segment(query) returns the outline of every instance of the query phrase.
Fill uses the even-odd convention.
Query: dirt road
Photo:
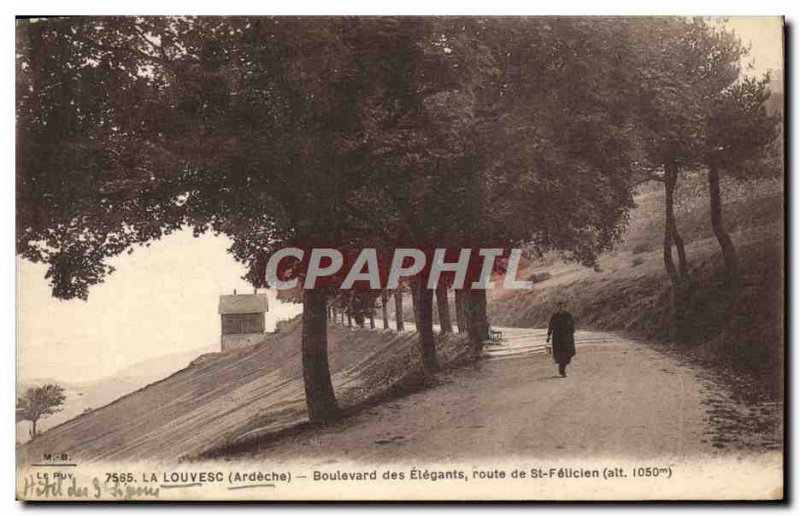
[[[504,343],[487,348],[487,359],[476,365],[442,372],[437,386],[370,409],[342,423],[284,439],[258,451],[254,458],[275,464],[304,458],[326,465],[339,460],[381,462],[424,458],[434,461],[453,461],[483,457],[497,459],[514,457],[559,458],[602,456],[682,457],[715,452],[711,443],[708,407],[702,401],[716,386],[701,378],[693,368],[681,364],[646,345],[605,333],[578,332],[578,351],[566,378],[559,377],[550,357],[543,353],[544,330],[504,329]]]

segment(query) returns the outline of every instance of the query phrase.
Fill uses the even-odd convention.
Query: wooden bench
[[[490,341],[495,342],[501,342],[503,339],[503,335],[501,331],[489,329],[489,335]]]

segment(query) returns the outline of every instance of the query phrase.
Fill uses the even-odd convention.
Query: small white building
[[[234,295],[220,295],[218,312],[221,318],[221,351],[223,352],[259,342],[264,338],[265,330],[265,315],[268,310],[268,303],[266,294],[257,293],[246,295],[237,295],[234,290]]]

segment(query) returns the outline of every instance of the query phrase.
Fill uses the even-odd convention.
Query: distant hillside
[[[18,447],[17,461],[21,463],[39,460],[44,452],[65,451],[78,463],[145,459],[170,461],[249,441],[307,421],[300,360],[300,325],[298,319],[279,325],[279,332],[268,336],[260,344],[227,353],[210,353],[197,358],[190,366],[114,402],[49,430],[31,442]],[[329,353],[335,391],[342,407],[353,407],[390,388],[419,370],[416,333],[375,330],[349,330],[336,325],[329,327]],[[439,343],[440,360],[445,364],[456,357],[466,348],[456,336]]]

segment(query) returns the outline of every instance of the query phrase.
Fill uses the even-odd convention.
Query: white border
[[[622,15],[692,14],[701,15],[786,15],[795,42],[798,37],[799,2],[775,0],[735,2],[721,0],[654,2],[608,0],[597,2],[570,0],[542,3],[527,3],[504,0],[480,1],[422,1],[418,0],[371,2],[340,0],[325,2],[305,2],[301,1],[260,3],[234,0],[201,4],[195,0],[141,0],[128,4],[95,0],[72,2],[49,0],[45,1],[9,1],[2,4],[0,51],[2,99],[0,110],[2,172],[0,176],[0,274],[0,343],[5,349],[2,375],[3,402],[2,437],[0,444],[0,503],[4,514],[15,514],[24,510],[91,510],[103,513],[115,510],[115,506],[26,507],[14,502],[14,422],[12,418],[15,369],[14,351],[15,335],[14,205],[14,16],[41,14],[228,14],[327,14],[334,15],[357,14],[420,14],[424,15],[453,14],[520,15],[524,14],[555,15],[617,14]],[[789,267],[797,253],[798,231],[796,206],[790,205],[792,249]],[[269,507],[249,507],[250,510],[279,513],[317,510],[321,507]],[[164,513],[181,508],[172,506],[137,506],[126,510]],[[795,150],[798,137],[794,113],[787,113],[792,129],[790,147]],[[691,514],[709,506],[675,506],[665,510]],[[785,396],[797,421],[796,389]],[[790,372],[796,371],[798,351],[794,341],[786,344],[793,350]],[[487,512],[496,508],[476,506],[471,508],[455,507],[449,510]],[[800,307],[794,302],[788,321],[800,321]],[[800,290],[800,280],[795,273],[788,295]],[[791,197],[796,200],[800,192],[797,180],[791,180]],[[348,511],[359,510],[376,511],[376,507],[364,506],[359,509],[340,507],[326,510]],[[564,508],[529,507],[521,509],[547,513]],[[426,513],[437,508],[406,507],[401,510]],[[789,489],[797,498],[797,471],[794,467],[793,484]],[[217,513],[228,509],[218,506],[204,506],[202,510]],[[791,60],[785,67],[795,70],[796,52],[791,52]],[[797,426],[795,422],[791,441],[797,450]],[[796,84],[792,84],[790,95],[794,99],[797,92]],[[604,506],[601,510],[618,511],[619,507]],[[760,509],[739,507],[748,512]],[[182,510],[199,510],[196,505]],[[793,170],[787,170],[787,175],[793,175]],[[569,508],[569,512],[583,509]],[[729,510],[725,507],[713,510]]]

